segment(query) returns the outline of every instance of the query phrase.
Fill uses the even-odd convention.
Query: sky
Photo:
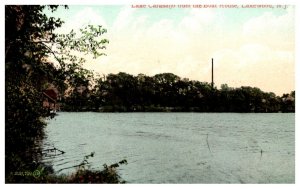
[[[66,33],[73,29],[77,30],[89,24],[100,25],[104,26],[108,32],[102,37],[107,38],[110,42],[104,52],[108,55],[95,59],[86,56],[87,62],[83,66],[102,74],[124,72],[134,75],[141,73],[151,76],[160,73],[170,72],[184,78],[206,82],[211,82],[211,59],[214,58],[214,82],[218,88],[225,83],[232,87],[248,86],[257,87],[266,92],[273,92],[279,95],[295,90],[295,6],[289,6],[285,8],[241,8],[214,8],[134,8],[128,5],[71,5],[68,10],[60,9],[56,12],[48,15],[59,17],[66,22],[56,33]]]

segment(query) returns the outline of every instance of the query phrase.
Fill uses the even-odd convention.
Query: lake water
[[[120,176],[128,183],[295,183],[295,114],[287,113],[244,114],[232,113],[93,113],[89,112],[79,113],[73,113],[59,112],[57,117],[49,121],[46,130],[47,137],[44,143],[44,149],[55,147],[67,153],[51,157],[44,157],[44,162],[52,163],[55,171],[59,173],[71,173],[74,169],[64,169],[81,163],[85,155],[95,152],[95,156],[88,159],[92,169],[102,169],[104,162],[108,165],[118,162],[124,159],[128,161],[128,165],[121,165],[118,169]]]

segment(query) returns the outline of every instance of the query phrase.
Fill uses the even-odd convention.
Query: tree
[[[5,97],[5,157],[6,165],[5,169],[7,181],[12,181],[16,179],[12,172],[22,171],[26,169],[30,169],[31,155],[33,155],[32,147],[37,138],[42,135],[42,127],[46,124],[39,118],[47,115],[41,104],[42,99],[41,92],[43,85],[36,80],[46,68],[52,71],[56,69],[50,64],[46,63],[45,58],[45,51],[47,50],[36,41],[48,37],[49,32],[62,24],[61,20],[48,19],[41,12],[44,7],[36,6],[5,6],[5,72],[6,76],[5,81],[5,88],[6,92]],[[57,7],[51,7],[53,10]]]
[[[45,124],[43,118],[47,116],[47,112],[42,106],[42,92],[48,84],[54,84],[63,91],[67,89],[73,79],[78,79],[86,77],[86,73],[77,71],[85,71],[81,66],[85,60],[76,56],[72,53],[76,52],[91,53],[95,58],[104,54],[100,52],[108,42],[108,40],[98,38],[107,31],[100,26],[96,27],[90,25],[80,31],[81,35],[77,36],[73,30],[68,34],[62,34],[58,35],[52,32],[64,23],[58,18],[48,17],[43,13],[43,9],[47,8],[54,12],[59,6],[36,6],[6,5],[5,10],[5,90],[5,166],[6,182],[26,182],[24,177],[14,175],[14,172],[27,171],[33,171],[34,167],[31,162],[38,159],[38,155],[39,149],[34,149],[35,145],[43,136],[43,127]]]
[[[295,112],[295,91],[292,91],[290,94],[286,94],[288,93],[282,95],[281,100],[281,108],[282,112]]]
[[[270,92],[262,92],[258,87],[243,86],[239,88],[234,88],[230,87],[226,84],[221,85],[221,89],[211,88],[210,83],[184,79],[180,79],[180,77],[170,73],[165,73],[149,76],[142,74],[135,76],[121,72],[117,74],[110,74],[105,77],[99,77],[95,79],[96,82],[94,87],[91,91],[90,97],[84,96],[81,102],[85,102],[85,107],[91,111],[168,111],[186,111],[209,112],[269,112],[288,111],[290,112],[294,110],[294,98],[295,94],[294,90],[291,94],[286,94],[281,98]],[[82,110],[78,103],[75,107],[69,111]],[[73,100],[81,99],[79,96]]]

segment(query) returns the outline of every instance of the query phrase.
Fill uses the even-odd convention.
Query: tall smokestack
[[[213,69],[214,71],[213,64],[213,57],[212,60],[212,80],[211,85],[213,89],[214,83],[214,76]]]

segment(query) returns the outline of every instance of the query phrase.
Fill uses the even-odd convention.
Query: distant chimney
[[[213,57],[212,59],[212,77],[211,86],[213,89],[214,85],[214,73],[213,70],[214,72],[213,61]]]

